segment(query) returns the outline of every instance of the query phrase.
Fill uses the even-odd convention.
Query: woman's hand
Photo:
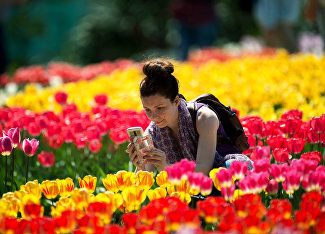
[[[141,163],[139,156],[138,157],[137,152],[134,144],[132,143],[130,143],[127,147],[127,148],[126,152],[129,153],[129,157],[131,162],[136,166],[138,170],[145,170],[145,167],[143,163]]]
[[[145,164],[151,164],[155,166],[159,171],[164,171],[167,165],[166,160],[166,154],[162,151],[158,149],[154,148],[153,150],[147,151],[145,152],[144,156],[143,156],[145,160]]]

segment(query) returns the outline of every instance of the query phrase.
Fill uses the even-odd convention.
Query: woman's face
[[[152,121],[160,128],[173,125],[173,124],[177,123],[178,115],[178,109],[179,99],[178,95],[173,102],[169,101],[171,100],[159,94],[155,94],[147,97],[141,97],[142,104],[148,118]]]

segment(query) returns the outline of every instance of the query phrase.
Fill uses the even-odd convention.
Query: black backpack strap
[[[197,107],[197,102],[187,102],[187,109],[189,110],[192,120],[194,128],[196,133],[199,133],[197,132],[196,123]]]

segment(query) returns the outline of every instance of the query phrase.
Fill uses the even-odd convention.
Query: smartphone
[[[143,137],[143,129],[140,127],[130,127],[132,128],[128,128],[127,131],[129,138],[131,142],[132,143],[136,143],[134,142],[138,139],[137,138]]]

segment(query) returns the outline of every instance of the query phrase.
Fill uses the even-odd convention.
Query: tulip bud
[[[106,94],[99,94],[94,97],[95,102],[99,105],[106,105],[108,100],[108,98]]]
[[[202,195],[205,196],[209,195],[211,193],[212,189],[212,180],[208,177],[204,177],[202,181],[201,180],[200,190]]]
[[[17,146],[20,142],[21,138],[20,133],[18,128],[17,127],[15,128],[10,128],[7,133],[4,130],[3,132],[3,136],[7,136],[10,137],[13,143],[13,148],[16,148]]]
[[[24,152],[27,156],[32,157],[36,152],[39,145],[39,141],[38,141],[35,139],[30,140],[28,139],[24,139],[22,147]]]
[[[3,156],[8,156],[10,155],[13,148],[13,144],[11,138],[7,136],[5,136],[0,138],[0,151]]]

